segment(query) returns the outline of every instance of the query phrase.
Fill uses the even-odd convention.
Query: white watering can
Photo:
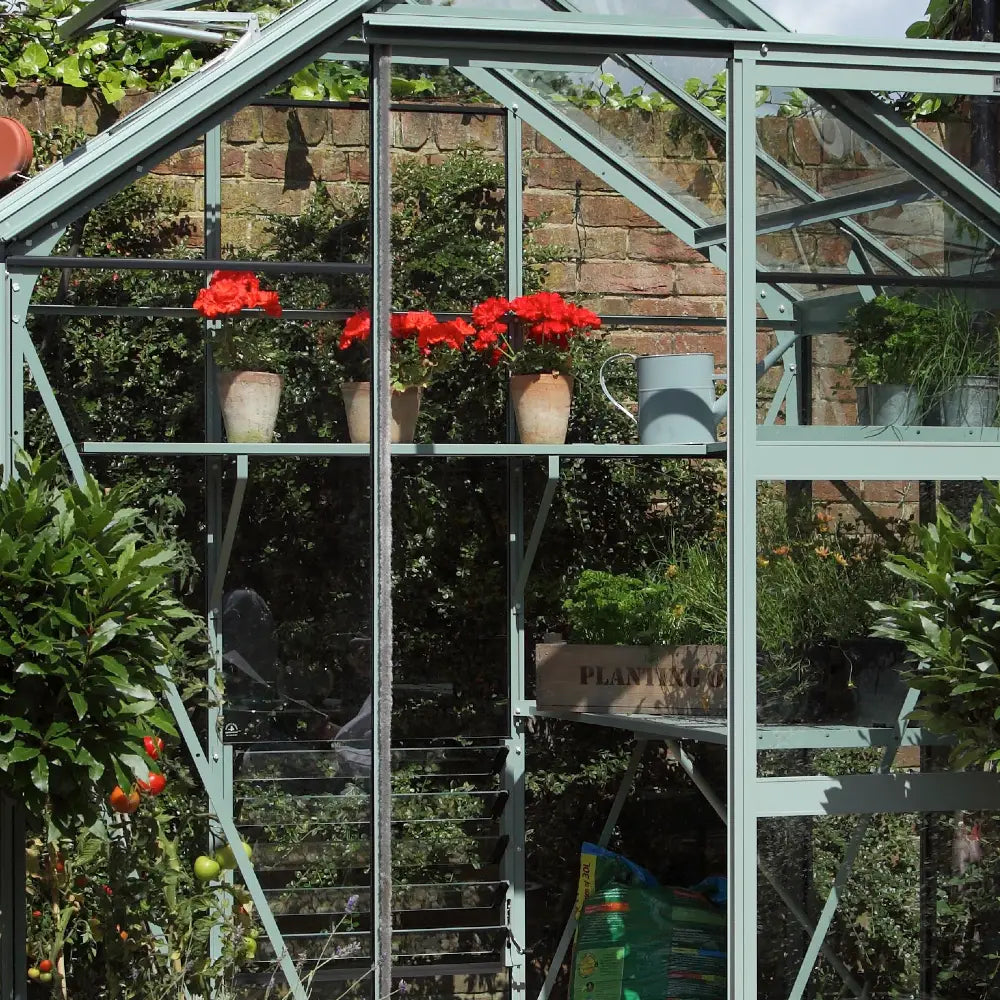
[[[611,403],[638,426],[640,443],[653,445],[710,443],[716,441],[716,428],[727,413],[728,393],[716,397],[715,383],[727,379],[726,375],[716,374],[714,356],[710,353],[667,355],[639,355],[623,352],[610,357],[602,364],[599,375],[601,388]],[[638,381],[638,418],[611,395],[606,385],[604,371],[608,364],[622,358],[630,358],[635,365]],[[785,342],[775,348],[755,367],[758,379],[775,364],[791,345]]]

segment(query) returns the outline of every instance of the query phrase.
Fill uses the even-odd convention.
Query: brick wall
[[[541,243],[561,248],[565,256],[549,266],[548,285],[607,314],[629,314],[636,322],[613,333],[620,348],[645,353],[711,351],[724,367],[725,341],[722,329],[679,325],[668,329],[643,325],[642,316],[663,315],[722,318],[725,313],[725,275],[544,138],[524,128],[525,216],[543,220],[535,235]],[[225,125],[222,163],[223,241],[254,246],[264,239],[264,212],[297,213],[320,182],[335,196],[349,197],[368,181],[368,119],[365,111],[252,107],[241,111]],[[721,221],[725,213],[724,166],[713,147],[671,134],[671,115],[596,111],[590,125],[610,143],[627,141],[630,160],[680,200],[695,199]],[[862,184],[896,179],[892,164],[829,122],[761,118],[760,139],[763,148],[815,188],[829,193],[843,183]],[[501,157],[503,118],[478,112],[472,105],[467,114],[400,112],[393,115],[393,157],[437,162],[465,144]],[[94,133],[148,98],[128,97],[118,110],[98,109],[80,90],[51,88],[43,90],[0,91],[0,110],[43,132],[60,123]],[[847,350],[839,337],[814,337],[814,409],[816,422],[842,424],[855,421],[854,395],[846,368]],[[808,269],[843,268],[851,247],[830,223],[764,238],[761,249],[775,265]],[[941,209],[929,201],[868,217],[864,221],[896,248],[914,250],[917,231],[926,241],[925,261],[938,251],[945,222]],[[195,227],[200,230],[203,192],[201,147],[195,145],[168,158],[153,172],[182,195]],[[771,181],[761,177],[757,191],[762,211],[782,195]],[[764,405],[777,380],[777,371],[761,387]],[[758,354],[774,342],[763,330],[758,336]],[[886,500],[861,487],[862,493],[880,504]],[[964,138],[952,133],[949,141],[960,148]],[[937,141],[945,142],[936,125],[929,130]]]

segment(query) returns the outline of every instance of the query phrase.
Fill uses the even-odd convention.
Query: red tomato
[[[166,788],[167,780],[163,774],[157,773],[150,773],[148,780],[148,785],[149,793],[153,796],[158,796]]]
[[[147,735],[143,741],[144,747],[148,756],[154,760],[158,759],[163,749],[164,744],[162,738]]]
[[[52,971],[53,966],[52,962],[48,959],[44,959],[38,963],[38,967],[40,972],[44,973]]]

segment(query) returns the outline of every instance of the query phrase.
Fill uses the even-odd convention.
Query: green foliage
[[[98,817],[91,784],[131,786],[133,774],[143,777],[149,772],[141,741],[152,730],[173,733],[171,716],[158,702],[165,683],[158,672],[162,666],[184,676],[201,651],[201,624],[174,596],[170,577],[184,565],[174,548],[150,535],[141,510],[127,506],[128,495],[121,487],[105,493],[91,477],[84,487],[63,485],[57,463],[23,459],[0,496],[0,588],[6,596],[0,612],[7,633],[0,641],[0,693],[4,694],[0,726],[0,763],[4,789],[37,817],[51,810],[53,832],[91,823]]]
[[[12,87],[28,84],[62,85],[99,93],[106,104],[115,104],[128,93],[162,90],[196,71],[223,50],[219,45],[140,32],[111,29],[88,33],[82,38],[64,42],[56,32],[58,21],[77,12],[84,5],[73,0],[28,0],[28,12],[22,16],[5,18],[0,36],[0,82]],[[298,71],[277,92],[297,99],[346,101],[367,94],[368,74],[362,65],[321,60]],[[480,100],[484,97],[450,69],[427,74],[403,72],[392,77],[392,94],[398,98],[459,94],[465,99]],[[249,4],[242,7],[255,15],[263,26],[294,4],[295,0],[276,0],[272,3]],[[230,32],[230,42],[238,36]]]
[[[925,404],[933,402],[958,379],[967,375],[995,374],[998,363],[998,331],[995,317],[986,311],[974,312],[963,300],[952,294],[940,294],[925,305],[911,297],[880,296],[851,311],[844,333],[851,348],[855,382],[862,384],[911,384],[916,385]]]
[[[821,508],[804,514],[788,510],[781,497],[764,495],[758,511],[758,629],[760,649],[772,653],[826,639],[843,639],[865,635],[874,618],[866,599],[883,598],[894,590],[893,576],[880,564],[888,543],[849,522],[835,521]],[[726,545],[723,537],[676,546],[669,560],[651,567],[643,577],[622,576],[589,570],[579,575],[564,605],[574,639],[587,642],[627,644],[726,643]],[[814,600],[816,591],[827,595],[823,601]]]
[[[985,495],[977,499],[967,527],[962,525],[941,505],[935,523],[915,529],[918,551],[912,556],[896,554],[887,566],[911,587],[914,596],[891,603],[878,602],[872,605],[881,615],[874,633],[903,641],[915,661],[909,682],[922,692],[920,702],[911,717],[934,732],[956,738],[953,758],[957,766],[969,767],[1000,759],[1000,522],[1000,489],[984,482]]]
[[[193,876],[193,859],[204,853],[206,801],[187,767],[167,757],[159,762],[169,782],[161,796],[144,798],[138,811],[129,817],[116,816],[107,828],[102,822],[46,846],[40,837],[27,844],[28,959],[33,964],[47,958],[58,968],[62,958],[67,995],[124,1000],[145,1000],[153,996],[180,996],[185,989],[196,995],[208,995],[210,983],[230,985],[233,973],[245,967],[245,939],[258,934],[247,890],[224,882],[201,882]],[[217,929],[222,956],[214,962],[209,959],[209,938]]]

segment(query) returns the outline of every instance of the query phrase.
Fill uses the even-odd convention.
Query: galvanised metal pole
[[[206,614],[211,661],[208,673],[208,690],[215,691],[223,677],[223,647],[220,568],[220,544],[222,532],[222,458],[210,456],[205,459],[206,551]],[[221,127],[215,126],[204,135],[204,258],[217,260],[222,254],[221,224],[222,204],[221,179]],[[225,788],[222,732],[223,710],[213,700],[207,712],[207,764],[219,805],[232,818],[232,788]],[[212,442],[222,441],[221,415],[218,397],[216,370],[212,347],[212,336],[222,327],[219,320],[205,320],[204,369],[205,441]],[[214,961],[222,956],[222,927],[213,927],[209,943],[210,958]],[[219,846],[219,838],[213,829],[209,835],[210,852]],[[232,874],[227,871],[226,878],[231,880]]]
[[[972,99],[971,116],[971,167],[982,179],[994,187],[997,187],[997,106],[993,98],[975,95]],[[972,0],[971,5],[972,26],[971,37],[973,41],[994,42],[997,25],[997,0]]]
[[[502,833],[509,838],[501,866],[501,877],[507,884],[504,907],[504,921],[506,925],[505,962],[509,970],[511,997],[523,996],[526,989],[526,968],[524,942],[526,938],[525,883],[525,795],[524,786],[526,743],[524,729],[525,720],[518,715],[524,696],[525,653],[524,644],[524,586],[520,584],[524,565],[524,461],[512,458],[507,464],[508,506],[508,617],[507,631],[509,695],[505,758],[503,778],[507,801],[502,817]],[[505,254],[507,270],[507,298],[516,298],[523,291],[522,126],[515,104],[508,111],[505,121]],[[516,442],[516,425],[512,408],[508,402],[507,425],[507,442]]]
[[[390,147],[391,49],[377,44],[370,49],[370,150],[372,371],[371,390],[371,434],[372,640],[372,831],[371,908],[374,1000],[386,1000],[392,991],[391,744],[393,629],[391,580],[392,540],[391,536],[390,365],[391,259],[390,226],[392,208]]]
[[[756,616],[756,483],[754,463],[756,436],[756,205],[755,59],[752,50],[737,47],[728,63],[727,207],[728,241],[727,295],[729,400],[728,417],[728,775],[728,995],[731,1000],[753,1000],[757,995],[757,837],[754,801],[757,739]]]

